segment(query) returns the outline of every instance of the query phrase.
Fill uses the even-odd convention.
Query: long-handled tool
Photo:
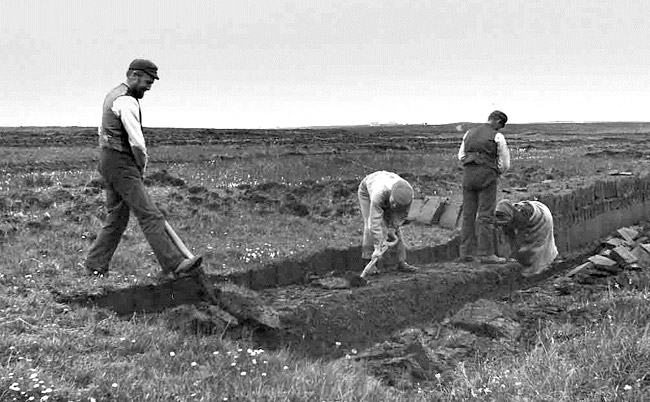
[[[395,246],[400,240],[398,236],[394,241],[390,242],[385,242],[381,247],[379,255],[375,256],[366,266],[359,277],[363,278],[373,270],[375,266],[378,261],[389,248]]]
[[[187,258],[194,258],[193,254],[186,246],[167,221],[165,221],[165,229],[167,233],[181,253]]]
[[[218,305],[219,301],[220,290],[214,288],[202,268],[199,267],[192,270],[191,275],[203,289],[206,296],[213,304]],[[169,223],[165,220],[165,230],[167,234],[171,239],[175,246],[177,247],[184,257],[190,259],[195,258],[194,254],[190,251],[173,229]]]

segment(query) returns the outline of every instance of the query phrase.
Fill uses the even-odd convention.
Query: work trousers
[[[364,224],[363,230],[362,251],[362,259],[370,259],[374,251],[374,243],[369,221],[371,201],[368,192],[362,184],[358,191],[358,197],[362,216]],[[395,251],[387,250],[382,259],[385,261],[383,265],[391,265],[391,263],[404,262],[406,259],[406,248],[400,235],[400,240],[394,247]],[[383,221],[382,228],[382,234],[384,241],[388,235],[388,225]],[[400,228],[396,229],[396,233],[401,230]],[[395,256],[398,262],[391,261],[395,259]]]
[[[101,272],[108,271],[111,259],[129,222],[130,211],[135,215],[144,234],[165,274],[172,271],[186,258],[167,234],[165,227],[165,218],[150,197],[145,187],[140,169],[136,165],[132,155],[105,148],[101,148],[98,170],[106,182],[106,204],[108,213],[103,226],[89,252],[86,261],[86,268]]]
[[[495,220],[494,215],[497,199],[498,174],[494,169],[481,165],[470,164],[464,167],[463,190],[462,220],[460,253],[460,257],[472,256],[476,250],[476,255],[483,256],[495,254],[494,236],[495,230]]]

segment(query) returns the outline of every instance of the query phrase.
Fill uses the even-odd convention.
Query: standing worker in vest
[[[387,240],[391,242],[398,241],[393,247],[397,247],[398,259],[397,270],[415,273],[418,269],[406,262],[406,248],[403,241],[401,227],[405,223],[414,195],[413,187],[405,180],[395,173],[384,171],[377,171],[366,176],[361,182],[358,189],[358,197],[364,224],[362,247],[362,257],[365,266],[374,258],[380,259],[383,254],[382,248]]]
[[[494,241],[495,220],[494,215],[497,199],[497,187],[499,176],[505,173],[510,167],[510,154],[505,138],[498,130],[505,127],[508,117],[502,112],[497,110],[491,113],[488,118],[488,122],[467,131],[464,136],[458,154],[458,158],[464,169],[463,186],[462,225],[461,234],[460,257],[463,261],[474,261],[474,251],[481,262],[486,263],[505,263],[507,259],[496,256]]]
[[[127,226],[131,211],[135,215],[144,234],[162,268],[163,275],[177,277],[182,276],[198,268],[202,261],[202,257],[191,255],[166,222],[164,217],[150,197],[145,187],[143,179],[148,160],[148,156],[142,129],[141,113],[139,101],[151,87],[155,80],[159,79],[157,66],[149,60],[135,59],[130,63],[126,76],[126,81],[110,91],[106,96],[103,104],[102,121],[98,131],[100,151],[98,169],[106,183],[106,202],[108,213],[103,226],[88,254],[85,264],[85,269],[89,274],[97,276],[107,276],[111,259]]]

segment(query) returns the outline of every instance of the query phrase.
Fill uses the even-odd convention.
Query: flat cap
[[[149,60],[143,59],[134,59],[129,66],[129,70],[139,70],[143,71],[155,79],[159,79],[157,74],[158,68],[154,63]]]
[[[508,120],[508,118],[506,114],[501,111],[497,110],[495,110],[489,115],[488,120],[492,120],[493,119],[501,121],[504,124],[506,124]]]
[[[403,206],[407,206],[411,204],[414,196],[414,192],[412,187],[405,179],[401,179],[394,183],[391,189],[391,197],[398,205]]]

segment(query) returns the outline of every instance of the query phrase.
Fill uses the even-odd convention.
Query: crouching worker
[[[502,200],[497,205],[495,212],[497,224],[502,228],[511,249],[511,256],[525,267],[522,275],[527,276],[540,274],[550,267],[553,260],[557,257],[558,253],[554,239],[552,214],[546,205],[538,201],[524,201],[513,203],[508,200]]]
[[[406,248],[402,236],[401,226],[405,223],[414,195],[413,189],[408,182],[395,173],[384,171],[378,171],[368,175],[361,181],[358,191],[359,202],[364,224],[362,248],[362,256],[364,267],[372,260],[380,260],[387,248],[391,246],[397,247],[398,260],[397,269],[401,271],[414,272],[418,269],[406,262]]]

